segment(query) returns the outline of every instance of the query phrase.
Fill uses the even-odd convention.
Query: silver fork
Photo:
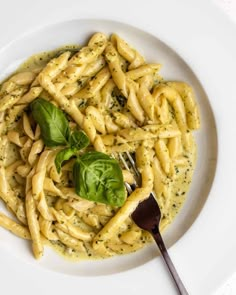
[[[159,225],[161,218],[161,212],[158,204],[155,197],[153,191],[148,198],[139,204],[135,210],[132,214],[132,218],[135,223],[141,228],[151,233],[159,249],[162,256],[174,281],[179,294],[184,295],[189,295],[183,283],[180,278],[172,261],[168,253],[161,235],[159,229]],[[125,152],[126,156],[134,172],[137,179],[132,185],[125,183],[126,189],[130,195],[138,185],[140,181],[141,177],[134,160],[130,154],[131,153]],[[124,157],[120,152],[119,154],[119,158],[122,163],[127,170],[131,170]]]

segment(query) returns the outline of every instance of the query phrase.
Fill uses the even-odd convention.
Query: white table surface
[[[40,18],[45,18],[49,24],[49,17],[51,12],[53,11],[53,18],[55,21],[60,9],[60,5],[63,1],[58,0],[58,6],[50,5],[53,3],[48,0],[48,9],[42,14],[37,13],[37,8],[40,1],[38,3],[34,1],[22,0],[21,2],[23,7],[28,10],[27,17],[22,19],[21,22],[14,27],[10,26],[6,34],[1,35],[0,46],[11,41],[11,39],[21,33],[22,33],[22,29],[28,28],[28,32],[31,29],[26,25],[30,24],[34,25],[38,23]],[[232,25],[236,25],[236,0],[211,0],[232,20]],[[236,272],[224,284],[214,295],[236,295]],[[5,12],[8,14],[10,23],[14,20],[19,13],[22,13],[22,11],[14,10],[13,8],[16,0],[5,0],[8,2],[7,7],[12,7],[12,11]],[[1,1],[2,7],[1,11],[3,12],[4,5],[3,0]],[[78,3],[81,3],[82,0],[78,0]],[[6,19],[6,15],[0,17],[2,17]],[[13,5],[9,5],[9,1],[11,4]],[[79,289],[76,291],[79,292]]]
[[[233,22],[234,22],[236,26],[236,0],[214,0],[215,4],[223,11],[231,20]],[[214,294],[216,295],[235,295],[236,293],[236,272],[232,277],[230,277],[226,283]]]

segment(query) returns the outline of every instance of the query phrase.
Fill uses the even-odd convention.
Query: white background
[[[228,16],[234,24],[235,26],[236,24],[236,0],[214,0],[215,4],[218,5],[218,6]],[[234,274],[216,293],[215,295],[235,295],[236,293],[236,274]]]
[[[22,5],[17,5],[17,9],[15,8],[18,1],[14,0],[6,0],[5,5],[3,0],[1,0],[1,26],[5,26],[0,29],[1,34],[0,41],[0,47],[6,43],[10,42],[14,38],[25,31],[30,31],[40,24],[42,19],[44,24],[56,22],[61,13],[62,8],[65,9],[67,20],[70,15],[74,17],[75,16],[74,9],[79,7],[85,1],[67,1],[63,0],[53,1],[34,1],[25,0],[19,1]],[[227,14],[231,21],[236,23],[236,0],[215,0],[214,2]],[[236,275],[235,275],[227,281],[215,295],[236,295]],[[130,0],[122,1],[113,1],[111,0],[109,5],[114,6],[114,11],[118,5],[124,5],[124,9],[128,9],[130,12],[135,11],[135,6],[138,5],[138,0],[134,1]],[[10,274],[14,269],[14,257],[5,257],[0,263],[6,266],[5,271]],[[88,13],[85,12],[85,17],[90,16],[96,16],[99,11],[93,11],[93,1],[89,0],[86,0],[86,4],[91,3],[91,11]],[[26,277],[23,283],[16,279],[12,281],[12,284],[16,284],[16,291],[18,283],[22,287],[22,283],[26,285],[29,284]],[[38,282],[34,279],[35,287],[40,289],[45,290],[44,286],[36,283]],[[146,28],[148,30],[152,30],[152,26],[147,23]],[[150,1],[146,0],[147,7],[152,11],[153,7],[148,7]],[[73,291],[76,293],[81,293],[78,282],[78,289]],[[100,11],[107,8],[101,6],[99,9]],[[152,291],[158,294],[158,290],[154,290]],[[13,293],[6,293],[3,295],[9,295]],[[123,288],[123,294],[125,294],[125,288]],[[3,273],[1,279],[4,280]],[[11,285],[8,290],[12,290]],[[31,268],[28,266],[29,273]],[[5,6],[7,10],[3,10]],[[8,33],[3,34],[4,31]],[[57,276],[59,280],[61,277]],[[156,15],[158,16],[158,10]],[[32,289],[32,295],[34,292]],[[23,17],[19,16],[23,15]]]

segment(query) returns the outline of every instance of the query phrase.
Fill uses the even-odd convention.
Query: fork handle
[[[176,269],[169,255],[162,238],[158,228],[156,226],[152,232],[153,238],[154,236],[155,241],[158,246],[162,256],[165,262],[174,281],[178,290],[180,295],[188,295],[188,293],[176,270]]]

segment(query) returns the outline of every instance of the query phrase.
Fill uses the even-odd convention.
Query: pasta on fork
[[[95,33],[85,47],[67,46],[62,50],[32,56],[12,75],[3,81],[0,87],[0,197],[10,214],[0,212],[0,226],[10,231],[21,238],[31,241],[35,259],[42,257],[45,245],[53,248],[58,252],[71,259],[102,258],[136,251],[152,240],[150,235],[134,224],[130,216],[139,203],[145,199],[154,191],[162,213],[161,230],[165,229],[174,219],[184,201],[191,182],[196,160],[196,146],[192,132],[200,128],[199,111],[192,88],[187,83],[180,81],[165,81],[160,74],[161,65],[157,63],[148,63],[141,54],[118,35],[113,34],[109,37],[102,33]],[[127,197],[123,181],[133,184],[134,175],[114,159],[118,153],[130,152],[134,157],[141,176],[141,184]]]

